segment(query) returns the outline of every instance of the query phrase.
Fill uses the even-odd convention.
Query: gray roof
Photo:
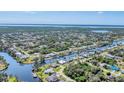
[[[45,74],[51,73],[54,73],[53,68],[50,68],[44,71]]]
[[[59,80],[56,73],[53,74],[47,78],[47,81],[50,82],[58,82]]]

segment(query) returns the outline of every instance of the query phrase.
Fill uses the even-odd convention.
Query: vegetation
[[[124,48],[123,47],[119,49],[114,49],[116,50],[112,51],[109,52],[110,54],[115,56],[124,58]]]
[[[2,73],[0,73],[0,82],[18,82],[18,79],[16,77]]]
[[[6,82],[7,80],[7,76],[8,78],[7,74],[0,73],[0,82]]]
[[[48,67],[49,69],[50,65],[45,65],[39,68],[38,69],[36,73],[39,78],[43,81],[46,81],[46,79],[49,75],[50,74],[45,74],[44,72]]]
[[[114,70],[115,68],[110,71],[110,68],[108,71],[108,65],[111,66],[117,66],[119,67],[119,63],[117,59],[115,57],[119,57],[123,58],[120,62],[120,63],[124,63],[124,53],[124,49],[116,50],[109,52],[108,48],[102,51],[103,48],[107,46],[113,45],[113,41],[119,39],[123,39],[124,37],[124,33],[122,28],[93,28],[71,27],[31,27],[25,26],[17,27],[13,26],[11,27],[0,27],[0,51],[4,50],[5,51],[9,53],[17,62],[25,64],[29,64],[33,63],[34,67],[32,71],[34,76],[39,78],[43,81],[48,81],[47,78],[56,77],[60,79],[60,80],[69,81],[73,80],[79,82],[94,82],[115,81],[124,81],[122,74],[123,74],[121,68],[117,71]],[[5,75],[7,74],[0,74],[0,81],[11,82],[16,82],[18,81],[16,77]],[[1,57],[0,60],[0,70],[2,70],[6,68],[8,64],[7,64],[5,60]],[[58,62],[57,67],[50,64],[45,64],[46,59],[57,59],[52,61]],[[91,31],[94,30],[107,30],[112,32],[102,33],[98,33]],[[108,56],[105,55],[110,54],[114,56],[114,58],[112,58]],[[48,70],[48,71],[51,70],[51,73],[44,73]],[[66,58],[67,55],[72,55],[70,56]],[[121,44],[117,44],[118,47]],[[92,59],[92,56],[96,56],[94,57]],[[73,62],[69,63],[67,63],[71,61]],[[78,61],[74,61],[77,60],[78,58]],[[110,49],[111,50],[114,48]]]
[[[97,62],[105,63],[111,65],[116,65],[117,61],[115,59],[104,57],[100,56],[95,59],[99,61]]]
[[[98,82],[102,81],[106,81],[106,77],[103,73],[103,71],[99,68],[92,67],[86,63],[80,63],[76,64],[71,64],[67,66],[64,70],[64,72],[65,74],[78,82],[84,82],[89,81],[96,82],[100,81]]]
[[[0,44],[1,48],[8,51],[18,62],[23,63],[32,63],[37,61],[33,61],[34,59],[36,60],[38,56],[38,60],[40,59],[40,55],[42,55],[44,57],[48,54],[57,52],[58,55],[66,55],[69,51],[71,48],[71,52],[82,49],[83,46],[88,46],[97,47],[94,44],[95,41],[98,45],[105,44],[107,43],[105,42],[111,42],[111,41],[113,38],[113,34],[111,33],[106,34],[102,34],[102,38],[101,35],[101,33],[93,33],[88,30],[93,30],[96,28],[91,29],[89,28],[71,27],[64,28],[62,27],[28,27],[24,26],[26,27],[10,27],[4,28],[0,27],[0,32],[3,34],[0,34]],[[3,42],[3,38],[4,40],[6,42]],[[118,36],[117,34],[116,36]],[[90,34],[91,33],[93,34]],[[62,52],[64,53],[61,53]]]
[[[41,80],[46,82],[48,77],[52,75],[54,73],[58,73],[61,69],[61,67],[60,66],[54,67],[52,67],[52,64],[47,64],[45,65],[44,65],[38,68],[35,72],[37,74],[38,78],[42,79]],[[49,69],[53,70],[47,73],[44,72],[47,70]],[[64,78],[60,76],[59,79],[60,77],[62,81],[63,79]],[[55,63],[55,65],[56,65],[56,64]]]
[[[17,78],[13,76],[9,76],[7,80],[7,82],[18,82]]]
[[[9,64],[5,61],[7,60],[4,60],[4,58],[0,56],[0,70],[3,70],[7,68]]]

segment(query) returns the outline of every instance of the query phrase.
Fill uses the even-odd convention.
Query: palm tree
[[[41,64],[44,63],[45,59],[43,55],[41,54],[40,53],[39,60],[39,61]]]
[[[41,65],[42,64],[44,63],[45,59],[42,55],[43,54],[40,54],[39,59],[40,60],[35,59],[37,60],[34,64],[34,69],[37,70],[38,70],[38,69]]]

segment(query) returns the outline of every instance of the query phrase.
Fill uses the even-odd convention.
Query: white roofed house
[[[67,62],[64,60],[58,60],[59,65],[60,64],[63,64]]]
[[[50,69],[47,69],[43,72],[46,74],[52,73],[50,74],[54,73],[54,72],[53,68],[48,68]]]
[[[16,56],[22,59],[24,59],[28,58],[28,55],[25,55],[19,52],[14,53],[16,54]]]
[[[45,58],[53,57],[57,55],[54,53],[49,53],[51,54],[47,54],[46,53]]]

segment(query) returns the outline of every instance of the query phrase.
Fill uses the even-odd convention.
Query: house
[[[52,73],[50,74],[54,73],[53,68],[50,68],[46,70],[43,72],[46,74]]]
[[[107,66],[107,64],[105,63],[99,63],[99,66],[102,67]]]
[[[59,65],[60,64],[63,64],[67,62],[64,60],[58,60]]]
[[[54,53],[49,53],[51,54],[47,54],[46,53],[45,58],[53,57],[57,55]]]
[[[59,66],[60,65],[56,63],[52,63],[54,64],[51,64],[51,67],[55,68]]]
[[[28,56],[23,54],[19,52],[14,53],[16,54],[16,56],[22,59],[24,59],[28,58]]]
[[[114,58],[116,57],[110,54],[105,55],[109,58]]]
[[[54,73],[50,76],[47,77],[49,78],[45,79],[49,82],[58,82],[59,81],[58,76],[59,76],[58,73]]]
[[[124,74],[124,69],[121,69],[121,73]]]

